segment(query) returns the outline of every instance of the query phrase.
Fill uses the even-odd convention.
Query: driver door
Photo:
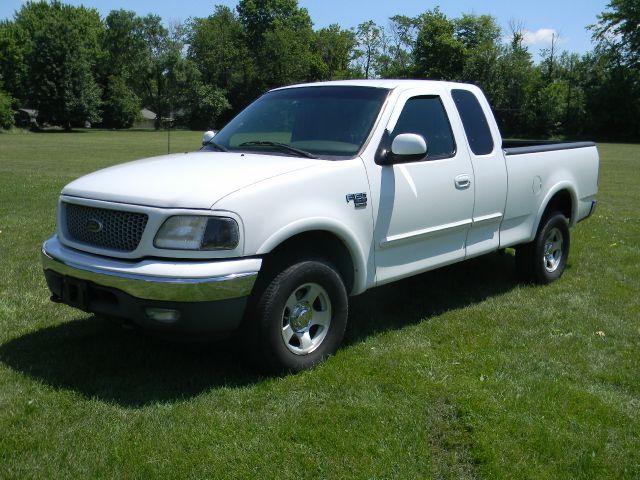
[[[471,226],[474,203],[474,180],[471,162],[458,121],[450,122],[448,112],[455,111],[448,91],[433,88],[416,89],[405,92],[399,99],[387,125],[387,135],[390,146],[394,137],[402,133],[412,133],[422,135],[427,142],[427,155],[420,159],[387,165],[369,164],[370,178],[378,184],[380,202],[374,220],[374,231],[376,274],[376,283],[381,284],[463,259],[467,234]]]

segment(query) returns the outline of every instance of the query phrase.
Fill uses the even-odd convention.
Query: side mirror
[[[202,139],[202,144],[203,146],[207,144],[217,133],[218,132],[214,130],[210,130],[206,132],[205,132]]]
[[[404,133],[396,136],[393,140],[391,147],[391,161],[408,161],[421,159],[427,154],[427,144],[425,139],[421,135],[409,133]]]

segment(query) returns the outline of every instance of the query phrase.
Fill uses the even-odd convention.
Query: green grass
[[[39,244],[54,230],[56,198],[64,184],[80,175],[117,162],[166,152],[166,133],[89,131],[70,134],[58,133],[0,135],[0,478],[205,478],[603,478],[640,478],[640,145],[601,145],[600,205],[594,217],[574,228],[568,269],[561,280],[545,288],[516,284],[512,256],[495,254],[379,288],[353,299],[346,342],[336,355],[315,370],[292,376],[266,378],[255,373],[230,342],[214,344],[174,343],[134,331],[123,330],[74,309],[50,303],[39,263]],[[173,151],[196,149],[201,135],[197,131],[172,133]]]

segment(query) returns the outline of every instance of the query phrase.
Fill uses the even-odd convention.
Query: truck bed
[[[565,188],[572,192],[572,203],[573,207],[570,224],[573,225],[590,214],[597,191],[598,167],[598,154],[594,142],[517,142],[517,147],[510,146],[505,149],[505,158],[508,175],[508,192],[504,217],[501,225],[500,240],[502,247],[525,243],[533,239],[537,222],[552,195]],[[514,146],[514,142],[503,142],[503,149],[505,144]]]
[[[564,150],[596,146],[595,143],[590,141],[549,141],[527,140],[503,140],[502,144],[502,148],[506,156],[527,154],[532,153],[544,152]]]

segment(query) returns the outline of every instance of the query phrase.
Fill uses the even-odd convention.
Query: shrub
[[[0,90],[0,128],[5,129],[9,129],[14,126],[14,112],[12,108],[13,100],[11,96],[4,92]]]

